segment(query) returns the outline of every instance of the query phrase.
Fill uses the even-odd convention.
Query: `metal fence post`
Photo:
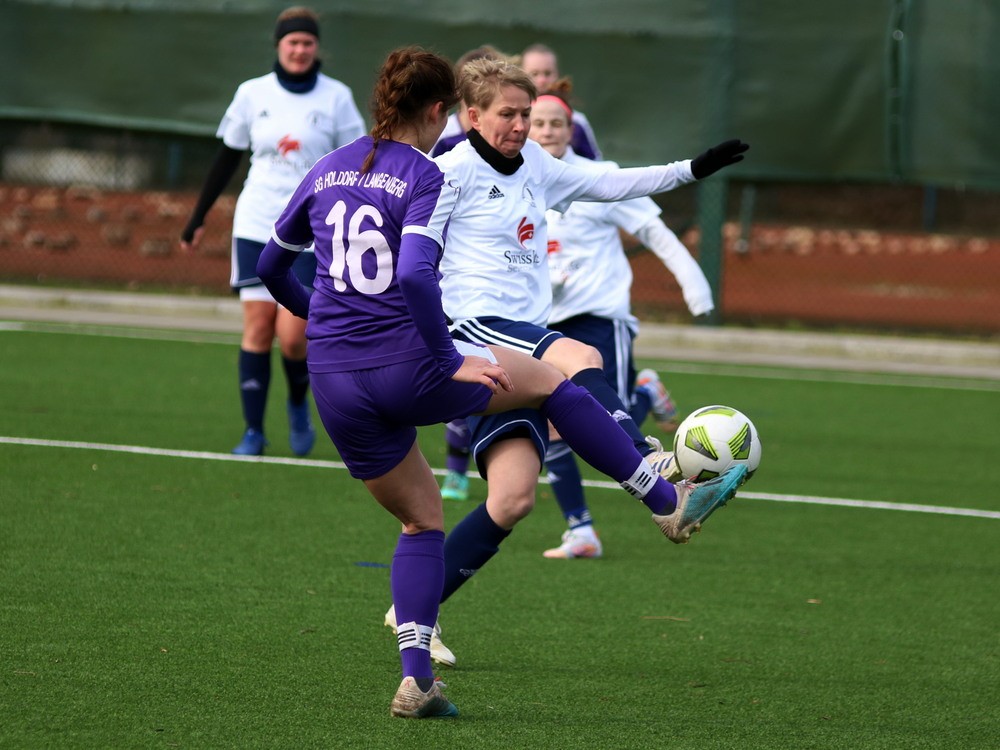
[[[700,316],[697,320],[698,324],[718,326],[722,323],[724,315],[722,295],[723,251],[723,226],[726,213],[727,186],[728,181],[723,175],[715,175],[697,185],[697,221],[700,228],[699,262],[712,290],[715,309],[708,316]]]

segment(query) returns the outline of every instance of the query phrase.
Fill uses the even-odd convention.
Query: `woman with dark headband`
[[[305,322],[278,305],[256,275],[256,264],[274,223],[303,176],[321,156],[364,135],[364,122],[348,86],[319,72],[320,62],[318,55],[320,32],[317,13],[306,7],[290,7],[278,16],[273,37],[278,57],[270,73],[241,83],[216,132],[222,143],[192,215],[181,236],[181,248],[190,252],[201,242],[206,215],[234,175],[245,152],[250,152],[250,170],[236,205],[232,234],[232,265],[230,285],[240,298],[243,314],[243,330],[239,360],[239,385],[245,426],[242,438],[232,453],[261,456],[266,446],[264,417],[271,374],[271,349],[277,337],[288,386],[289,443],[293,454],[308,455],[316,439],[308,401],[309,378],[306,362]],[[315,272],[314,255],[302,252],[295,269],[303,283],[311,289]]]

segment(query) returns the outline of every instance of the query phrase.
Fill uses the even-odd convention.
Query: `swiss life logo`
[[[278,142],[277,146],[279,154],[284,157],[288,155],[291,152],[301,150],[301,142],[288,135],[284,135]]]
[[[527,217],[524,217],[519,223],[517,233],[518,240],[521,246],[528,249],[525,243],[533,238],[535,229],[533,224],[529,222]]]

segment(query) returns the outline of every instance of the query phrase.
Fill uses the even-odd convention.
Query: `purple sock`
[[[614,416],[617,424],[628,435],[639,454],[645,456],[652,452],[652,448],[646,441],[638,425],[631,417],[628,406],[623,403],[616,389],[611,386],[604,371],[598,368],[583,369],[570,379],[576,385],[586,389],[605,410]]]
[[[447,448],[446,467],[449,471],[466,474],[470,458],[470,436],[467,424],[464,419],[457,419],[447,423],[445,435]]]
[[[656,514],[670,513],[676,505],[676,493],[673,486],[657,475],[651,475],[651,470],[626,433],[618,427],[616,421],[586,390],[568,381],[563,381],[542,405],[540,411],[555,427],[565,442],[587,463],[618,482],[630,482],[634,486],[629,491],[636,495]],[[637,490],[639,486],[648,488],[643,492]]]
[[[443,531],[426,531],[411,535],[400,534],[392,564],[390,577],[392,596],[395,609],[397,626],[412,622],[431,629],[436,624],[444,577],[444,542],[445,536]],[[422,678],[433,677],[429,650],[413,646],[400,649],[403,676]],[[400,631],[400,642],[408,635]]]

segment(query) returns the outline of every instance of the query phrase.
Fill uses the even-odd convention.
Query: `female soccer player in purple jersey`
[[[615,201],[667,191],[742,160],[748,145],[738,140],[728,141],[690,160],[634,169],[582,169],[555,158],[527,138],[536,88],[526,71],[510,62],[483,58],[468,63],[461,71],[460,85],[471,126],[468,139],[435,160],[449,181],[460,189],[441,262],[443,309],[450,319],[453,335],[464,342],[519,351],[550,364],[594,396],[627,434],[636,450],[662,470],[671,457],[642,435],[604,373],[599,350],[546,328],[553,294],[547,265],[545,210],[562,210],[574,201]],[[445,600],[494,556],[515,525],[534,509],[537,475],[547,448],[548,426],[537,410],[471,418],[472,453],[488,485],[487,501],[469,513],[449,534],[445,548]],[[644,501],[660,531],[674,543],[685,543],[706,518],[732,498],[747,472],[735,468],[706,485],[670,484],[675,496],[659,507],[649,497]],[[454,655],[440,644],[435,660],[454,665]],[[395,625],[392,609],[386,614],[386,625]],[[529,464],[531,473],[513,470]]]
[[[621,483],[627,491],[654,507],[666,510],[690,531],[698,522],[697,508],[718,501],[719,491],[677,493],[636,450],[611,417],[585,390],[569,382],[555,368],[517,352],[453,342],[441,304],[437,267],[457,189],[426,154],[440,135],[457,92],[450,62],[418,47],[391,52],[383,65],[373,94],[373,133],[321,158],[302,181],[275,225],[256,270],[277,301],[308,321],[308,362],[318,409],[325,427],[352,475],[362,480],[375,499],[403,524],[390,574],[403,678],[390,707],[393,716],[421,718],[458,715],[434,681],[429,650],[444,585],[444,541],[442,500],[435,480],[416,442],[416,427],[477,413],[494,413],[515,408],[538,409],[584,460]],[[317,273],[311,297],[291,269],[297,256],[311,241],[315,246]],[[537,480],[538,462],[505,463],[499,449],[488,460],[490,472],[513,474],[521,483]]]

